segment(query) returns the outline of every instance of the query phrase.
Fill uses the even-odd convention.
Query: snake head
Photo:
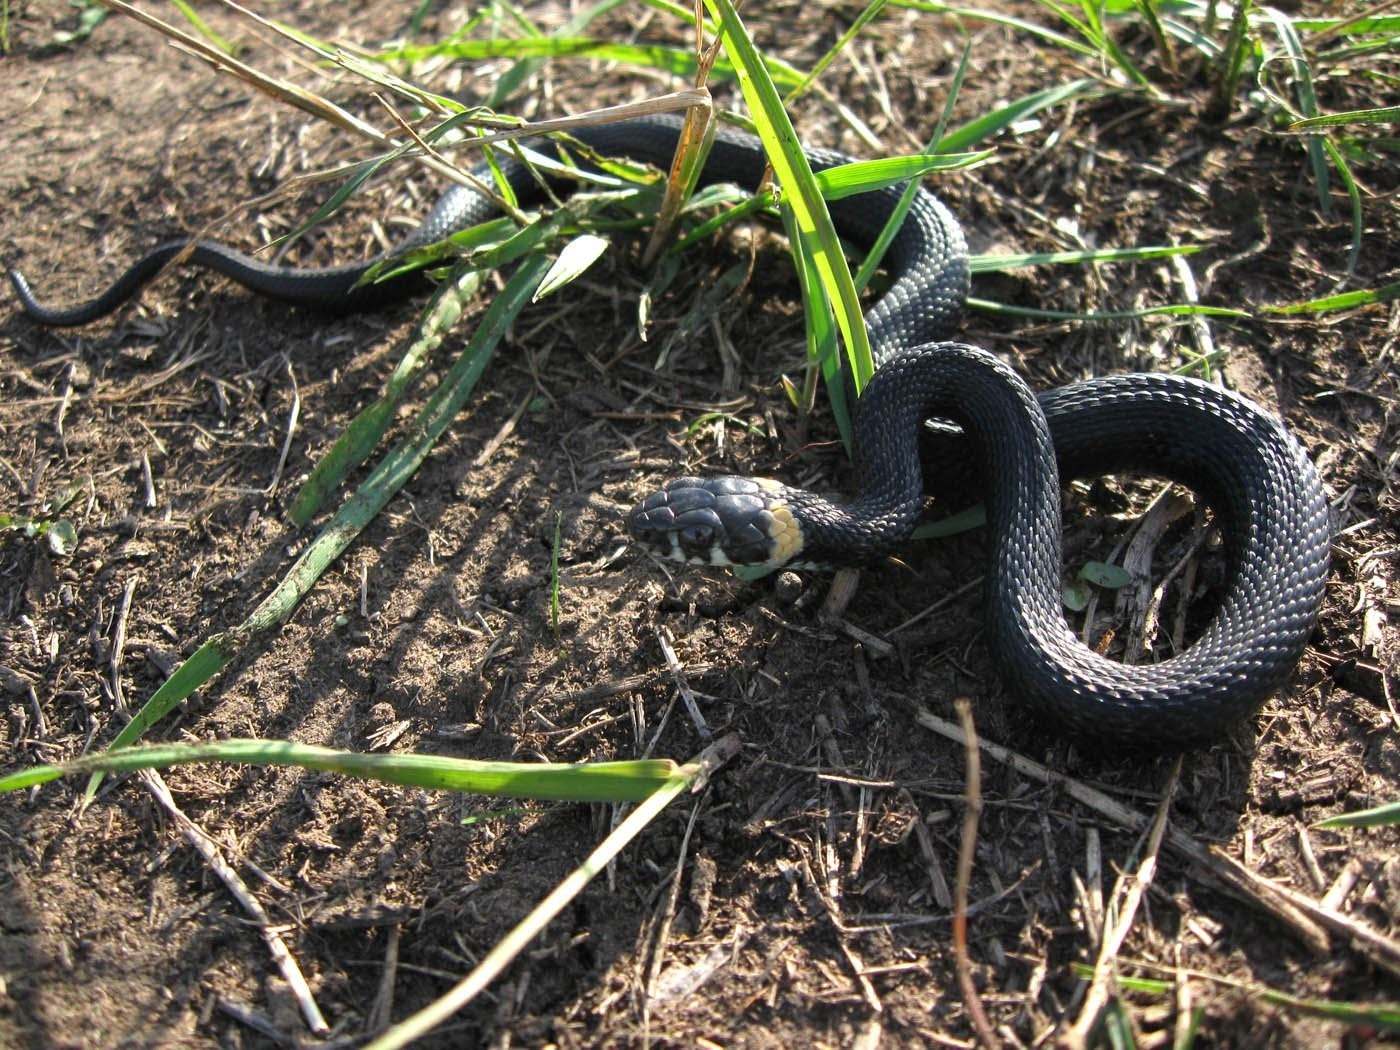
[[[627,529],[637,542],[657,556],[689,564],[715,566],[747,566],[776,569],[795,561],[804,547],[801,524],[788,507],[785,485],[768,479],[722,476],[706,478],[684,477],[673,480],[635,506],[627,517]]]

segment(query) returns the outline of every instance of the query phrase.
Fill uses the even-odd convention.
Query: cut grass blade
[[[931,172],[969,168],[989,158],[996,151],[988,150],[946,154],[923,153],[851,162],[815,173],[817,186],[824,199],[832,201],[917,179]]]
[[[295,561],[278,585],[238,627],[215,634],[200,646],[147,701],[113,741],[111,750],[133,745],[146,731],[264,633],[283,623],[318,578],[413,475],[471,393],[508,327],[528,300],[550,260],[541,253],[527,258],[493,301],[465,349],[415,418],[408,435],[391,451]],[[90,801],[102,777],[94,773],[84,796]]]
[[[1288,130],[1293,131],[1366,124],[1387,124],[1400,123],[1400,106],[1352,110],[1310,117],[1296,121],[1289,125]]]
[[[235,738],[207,743],[142,745],[92,754],[64,764],[34,766],[0,778],[0,793],[19,790],[74,774],[117,773],[215,761],[257,766],[292,766],[413,787],[529,799],[580,802],[642,801],[680,777],[685,782],[679,765],[663,759],[567,764],[482,761],[427,754],[365,754],[277,740]]]
[[[992,313],[1049,320],[1062,320],[1091,322],[1127,320],[1158,315],[1169,316],[1201,316],[1244,319],[1248,319],[1253,315],[1244,310],[1195,304],[1173,304],[1129,310],[1086,313],[1014,306],[969,296],[965,302],[968,307]]]
[[[1395,282],[1376,289],[1357,290],[1298,303],[1279,306],[1268,306],[1263,308],[1264,312],[1272,314],[1289,315],[1331,312],[1391,301],[1400,298],[1400,282]]]
[[[1400,801],[1365,810],[1340,815],[1315,823],[1312,827],[1327,829],[1347,827],[1376,827],[1400,824]]]
[[[1196,253],[1202,250],[1202,245],[1172,245],[1057,252],[1035,253],[1012,255],[975,255],[968,258],[972,274],[995,272],[1037,265],[1104,263],[1149,260]]]
[[[850,361],[854,386],[858,393],[873,374],[874,367],[858,295],[837,236],[810,167],[779,96],[774,81],[730,0],[706,0],[706,5],[719,20],[726,53],[732,62],[750,113],[793,216],[797,232],[820,279],[822,290],[829,300]]]

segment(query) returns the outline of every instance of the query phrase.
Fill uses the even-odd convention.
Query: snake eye
[[[714,542],[714,528],[708,525],[688,525],[680,531],[680,541],[683,548],[692,551],[708,549]]]

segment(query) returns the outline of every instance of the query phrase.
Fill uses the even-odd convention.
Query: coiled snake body
[[[922,190],[884,259],[893,283],[866,316],[878,370],[855,408],[855,440],[860,493],[847,505],[764,478],[679,478],[642,501],[627,518],[636,541],[665,557],[701,564],[827,565],[869,562],[897,548],[910,534],[925,504],[918,436],[924,419],[950,420],[963,428],[983,477],[988,549],[985,603],[988,643],[1008,689],[1070,732],[1150,747],[1209,743],[1258,707],[1287,677],[1302,652],[1319,611],[1328,567],[1329,517],[1323,489],[1305,452],[1274,417],[1239,395],[1190,378],[1146,373],[1094,379],[1036,395],[992,353],[948,339],[969,286],[962,230],[940,202]],[[1210,502],[1225,541],[1229,575],[1216,614],[1194,645],[1160,664],[1129,666],[1104,658],[1077,641],[1062,612],[1060,482],[1073,476],[1129,471],[1162,476],[1190,486]],[[356,310],[408,294],[423,284],[418,274],[354,290],[369,262],[314,271],[269,266],[215,243],[200,242],[191,259],[256,291],[295,303],[333,310]],[[57,311],[38,304],[20,274],[10,275],[27,314],[45,325],[85,324],[127,300],[187,244],[159,246],[90,303]],[[595,149],[665,166],[675,147],[678,121],[654,118],[584,130],[578,135]],[[492,216],[493,206],[472,190],[451,188],[396,252],[433,241]],[[749,136],[721,131],[702,179],[756,188],[766,166],[760,145]],[[873,243],[900,194],[893,188],[831,202],[832,216],[841,235],[861,248]],[[543,193],[529,173],[508,162],[507,173],[525,206]],[[822,169],[847,158],[813,150],[812,165]]]

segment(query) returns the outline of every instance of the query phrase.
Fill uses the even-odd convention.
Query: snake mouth
[[[725,476],[708,478],[680,477],[645,498],[627,515],[627,529],[635,541],[658,557],[693,565],[779,568],[792,562],[801,554],[804,544],[801,524],[787,505],[782,484],[765,479]]]

